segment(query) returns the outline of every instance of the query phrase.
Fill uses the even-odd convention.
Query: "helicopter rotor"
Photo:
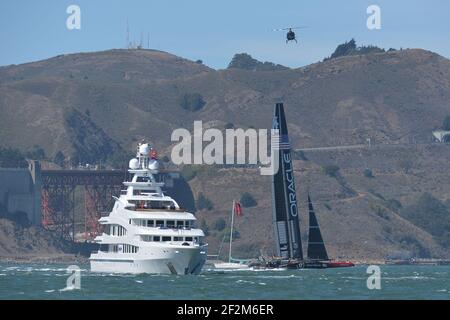
[[[287,31],[291,30],[304,29],[309,27],[306,26],[301,26],[297,27],[287,27],[283,28],[273,29],[273,31]]]

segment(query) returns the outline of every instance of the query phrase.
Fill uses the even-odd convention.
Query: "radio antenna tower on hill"
[[[126,48],[128,49],[132,49],[133,46],[130,40],[130,36],[129,23],[127,18],[126,34]]]
[[[141,30],[140,36],[140,40],[139,43],[131,41],[130,38],[130,32],[128,19],[127,18],[126,31],[126,48],[129,49],[143,49],[144,47],[144,34]],[[150,39],[150,35],[148,32],[147,46],[149,49]]]

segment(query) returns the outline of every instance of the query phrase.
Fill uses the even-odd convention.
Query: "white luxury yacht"
[[[200,229],[196,229],[194,225],[196,218],[191,214],[180,208],[176,201],[163,193],[161,189],[165,183],[155,181],[153,174],[158,173],[159,165],[153,150],[147,143],[138,143],[137,157],[129,161],[129,171],[133,176],[132,180],[123,184],[128,188],[122,191],[119,198],[115,198],[116,202],[109,216],[102,217],[99,221],[105,231],[94,239],[101,245],[99,251],[90,255],[91,271],[96,272],[121,273],[194,274],[199,274],[205,262],[207,255],[207,244],[203,244],[204,232]]]

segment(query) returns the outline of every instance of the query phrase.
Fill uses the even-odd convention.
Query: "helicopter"
[[[297,43],[298,43],[297,41],[295,32],[292,30],[299,29],[303,29],[307,27],[288,27],[286,28],[275,29],[272,31],[288,31],[286,35],[286,44],[290,41],[294,41]]]

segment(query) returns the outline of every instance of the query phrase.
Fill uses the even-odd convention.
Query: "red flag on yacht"
[[[150,152],[150,155],[151,159],[156,160],[157,160],[158,155],[156,149],[154,149],[152,148]]]
[[[235,206],[234,211],[237,216],[241,216],[243,215],[241,205],[239,202],[235,202]]]

